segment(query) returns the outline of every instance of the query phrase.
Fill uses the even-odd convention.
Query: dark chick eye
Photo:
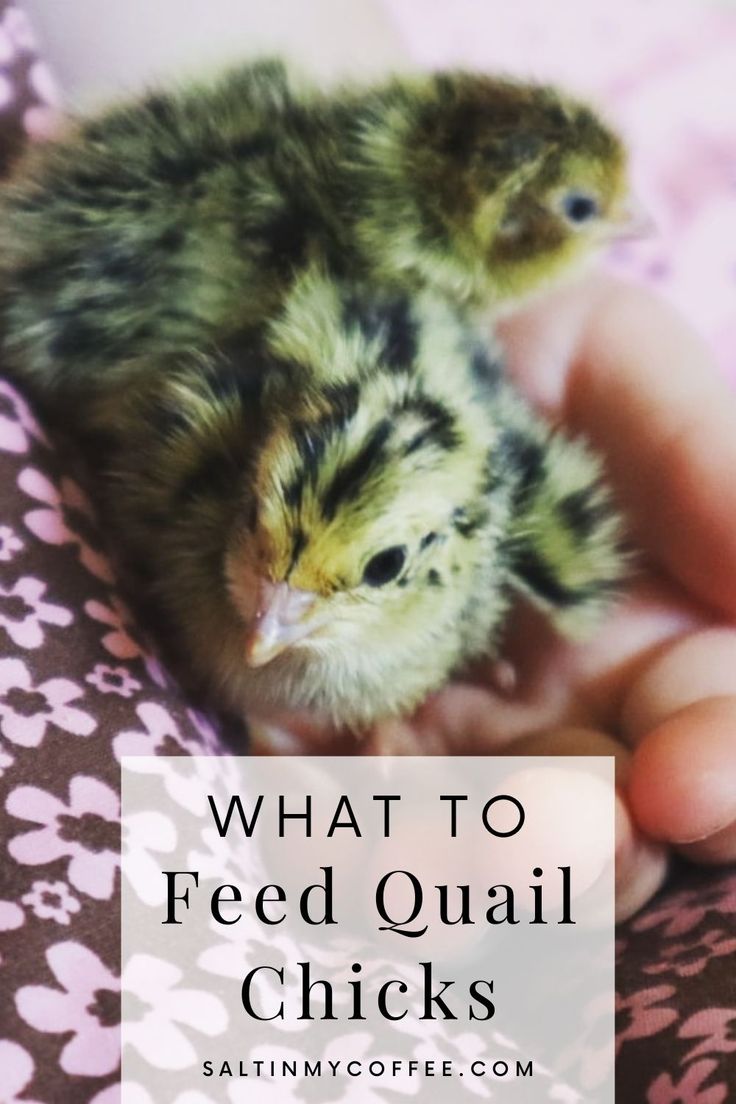
[[[599,205],[594,197],[580,192],[570,192],[563,198],[562,207],[565,217],[571,222],[578,225],[586,222],[596,217],[599,213]]]
[[[367,564],[363,573],[363,583],[373,587],[380,587],[394,580],[400,573],[406,561],[407,555],[407,550],[405,546],[394,546],[374,555]]]

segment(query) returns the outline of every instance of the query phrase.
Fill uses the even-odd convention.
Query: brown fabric
[[[671,879],[669,885],[646,909],[620,930],[617,951],[617,1101],[653,1104],[721,1104],[736,1098],[736,869],[711,870],[682,866]]]

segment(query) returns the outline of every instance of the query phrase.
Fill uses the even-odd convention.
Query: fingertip
[[[654,730],[669,717],[690,705],[708,698],[736,695],[736,629],[728,627],[714,627],[691,633],[656,654],[653,660],[631,684],[621,708],[621,725],[626,739],[632,743],[638,742],[645,734]]]
[[[689,705],[661,723],[643,739],[633,756],[627,794],[637,824],[643,832],[655,839],[676,844],[692,843],[719,833],[736,818],[736,696],[705,699]]]

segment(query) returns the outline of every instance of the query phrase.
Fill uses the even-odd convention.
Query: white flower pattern
[[[0,661],[0,731],[7,739],[20,746],[35,747],[40,744],[49,725],[54,725],[74,735],[89,736],[98,724],[90,714],[71,704],[84,695],[83,691],[74,683],[67,679],[53,678],[34,686],[27,666],[22,660],[4,659]]]
[[[21,898],[21,902],[32,910],[39,919],[51,919],[62,925],[69,925],[72,916],[80,911],[81,907],[79,900],[70,893],[68,885],[64,882],[58,881],[54,882],[36,881],[28,892]]]

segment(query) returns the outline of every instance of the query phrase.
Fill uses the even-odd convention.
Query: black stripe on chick
[[[616,592],[619,587],[619,580],[597,579],[577,588],[568,587],[559,580],[553,569],[539,554],[528,546],[514,551],[513,556],[513,569],[515,574],[539,597],[550,604],[562,609],[575,607],[608,592]]]
[[[557,509],[562,521],[574,536],[580,540],[584,540],[590,536],[596,528],[612,511],[608,503],[600,497],[600,489],[596,486],[589,486],[570,494],[559,502]]]
[[[299,423],[294,427],[293,436],[302,466],[300,472],[284,490],[285,501],[292,507],[298,506],[302,500],[305,487],[316,483],[321,464],[328,444],[339,434],[344,431],[357,410],[360,398],[360,389],[357,383],[352,382],[344,384],[325,387],[324,395],[331,406],[327,412],[315,421]]]
[[[397,372],[408,370],[416,359],[418,343],[416,322],[412,316],[409,300],[406,296],[397,296],[379,303],[364,300],[356,296],[347,296],[343,306],[343,321],[347,328],[357,328],[367,342],[379,341],[382,366]]]
[[[419,416],[425,423],[405,446],[405,454],[409,455],[430,444],[448,452],[456,449],[460,443],[460,437],[453,414],[441,402],[426,395],[422,394],[411,396],[402,407],[403,412],[411,412]]]
[[[311,242],[324,240],[327,234],[324,221],[308,200],[294,191],[280,196],[281,204],[256,228],[262,263],[272,269],[277,275],[290,278],[294,270],[307,261]],[[246,221],[240,233],[245,245],[252,241],[254,235],[252,224]]]
[[[302,499],[305,485],[315,483],[328,441],[333,436],[330,428],[323,425],[309,423],[297,427],[293,435],[301,463],[301,469],[298,476],[285,488],[285,498],[288,504],[292,506],[297,505]]]
[[[500,443],[498,464],[502,466],[507,465],[510,470],[516,473],[516,483],[513,494],[514,505],[518,507],[523,506],[540,483],[544,475],[545,445],[511,429],[503,434]]]
[[[283,494],[285,504],[292,509],[297,508],[301,504],[305,487],[305,480],[304,473],[300,472],[297,476],[284,487]]]
[[[340,469],[323,495],[321,504],[323,516],[330,521],[335,517],[340,507],[356,499],[367,482],[381,467],[385,457],[385,446],[392,433],[392,422],[386,418],[377,424],[357,454]]]
[[[347,422],[357,411],[361,393],[360,385],[355,380],[347,383],[333,384],[328,384],[323,387],[323,396]]]

